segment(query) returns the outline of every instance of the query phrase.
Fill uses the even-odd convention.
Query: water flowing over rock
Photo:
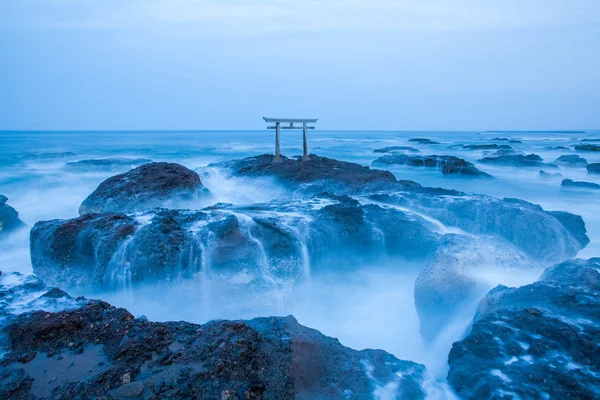
[[[472,145],[467,145],[463,146],[464,149],[471,150],[491,150],[495,149],[512,150],[512,147],[508,145],[488,144],[474,144]]]
[[[492,176],[479,170],[471,163],[457,157],[451,156],[439,156],[435,155],[427,156],[412,156],[401,154],[393,154],[381,157],[373,161],[373,165],[405,165],[419,167],[428,167],[440,169],[444,175],[459,175],[475,177],[490,177]]]
[[[113,307],[104,302],[91,300],[80,308],[58,312],[36,311],[16,316],[3,331],[7,338],[5,355],[0,366],[0,398],[23,399],[44,397],[59,398],[158,398],[181,399],[197,398],[218,399],[307,399],[372,398],[383,389],[394,398],[424,399],[425,366],[400,360],[381,350],[353,350],[342,345],[339,341],[299,324],[292,316],[261,318],[245,321],[216,321],[201,325],[184,322],[152,323],[143,318],[134,318],[127,310]]]
[[[553,162],[556,164],[564,166],[575,167],[586,167],[588,163],[586,159],[581,157],[578,155],[564,155],[559,157]]]
[[[493,157],[486,157],[482,158],[479,162],[489,164],[502,165],[506,166],[521,167],[536,167],[557,168],[555,164],[544,163],[542,158],[540,156],[533,154],[526,155],[518,154],[506,154]]]
[[[416,148],[408,146],[389,146],[391,147],[387,147],[373,150],[374,153],[389,153],[397,151],[419,152],[421,151],[417,149]]]
[[[413,138],[408,140],[410,142],[415,142],[421,144],[440,144],[440,143],[427,138]]]
[[[600,151],[600,145],[592,144],[586,144],[584,145],[575,145],[574,148],[577,151],[585,151],[596,152]]]
[[[106,158],[104,159],[89,159],[66,163],[64,166],[65,169],[75,171],[112,171],[116,170],[129,169],[148,163],[152,162],[152,160],[143,158]]]
[[[562,177],[562,174],[560,173],[551,173],[541,170],[539,172],[540,177],[546,179],[558,178]]]
[[[572,260],[547,269],[538,282],[518,288],[499,286],[491,291],[481,302],[470,334],[463,340],[455,343],[449,355],[450,369],[448,379],[459,395],[466,399],[490,398],[508,396],[515,398],[567,398],[592,399],[600,396],[600,297],[600,258],[586,260]]]
[[[79,215],[103,212],[120,212],[129,213],[141,211],[157,207],[170,207],[181,203],[190,204],[198,203],[200,199],[208,195],[208,190],[203,186],[197,173],[178,164],[161,162],[145,164],[126,173],[114,176],[101,183],[96,190],[85,199],[79,209]]]
[[[590,174],[600,174],[600,163],[591,163],[587,165],[587,172]]]
[[[25,227],[27,225],[21,221],[18,216],[18,212],[13,208],[5,203],[9,200],[5,195],[0,195],[0,239],[8,235],[9,233]]]
[[[591,182],[579,181],[574,181],[570,179],[564,179],[561,184],[561,187],[565,188],[586,189],[591,189],[596,190],[600,189],[600,184],[595,183]]]

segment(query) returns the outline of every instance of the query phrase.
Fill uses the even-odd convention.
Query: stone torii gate
[[[262,117],[266,123],[273,123],[276,125],[266,127],[269,129],[275,129],[276,132],[275,161],[281,161],[280,156],[280,129],[303,129],[303,161],[308,160],[307,137],[307,130],[316,128],[312,126],[307,125],[316,123],[319,119],[305,119],[283,118],[274,118]],[[294,123],[301,124],[303,126],[294,126]],[[290,124],[283,126],[280,124]]]

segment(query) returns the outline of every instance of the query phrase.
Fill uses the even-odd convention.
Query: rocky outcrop
[[[546,179],[558,178],[562,177],[562,174],[560,173],[551,173],[541,170],[539,172],[540,177]]]
[[[70,152],[58,152],[54,153],[49,153],[29,154],[25,155],[19,158],[27,161],[50,160],[57,159],[61,159],[75,157],[77,154]]]
[[[600,174],[600,163],[591,163],[587,165],[587,172],[590,174]]]
[[[438,144],[440,143],[427,138],[413,138],[408,140],[410,142],[415,142],[421,144]]]
[[[591,189],[596,190],[600,189],[600,184],[597,184],[592,182],[578,181],[574,181],[570,179],[564,179],[561,184],[561,187],[569,189],[569,188],[580,189]]]
[[[0,239],[6,236],[10,233],[19,229],[26,227],[26,225],[19,219],[17,210],[6,204],[8,199],[5,195],[0,195]]]
[[[103,159],[87,159],[74,162],[69,162],[64,165],[64,169],[74,171],[110,171],[127,169],[131,169],[144,164],[152,162],[150,159],[138,158],[107,158]]]
[[[375,153],[389,153],[397,151],[420,152],[419,151],[419,150],[413,147],[407,146],[391,146],[389,147],[385,147],[380,149],[376,149],[372,152]]]
[[[581,157],[578,155],[562,155],[555,160],[554,163],[559,165],[571,167],[586,167],[588,163],[586,159]]]
[[[517,154],[506,154],[493,157],[486,157],[482,158],[479,162],[489,164],[518,167],[536,167],[557,168],[557,166],[553,164],[543,163],[543,159],[539,156],[534,154],[527,155]]]
[[[460,175],[474,177],[483,177],[488,178],[492,176],[479,170],[471,163],[457,157],[451,156],[439,156],[435,155],[427,156],[412,156],[401,154],[393,154],[381,157],[372,162],[375,165],[405,165],[419,167],[428,167],[440,169],[444,175]]]
[[[187,204],[197,204],[201,198],[209,194],[207,189],[203,186],[197,173],[178,164],[161,162],[145,164],[126,173],[114,176],[101,183],[96,190],[85,199],[79,209],[80,215],[104,212],[120,212],[129,213],[143,211],[151,208],[160,207],[172,208],[176,205]]]
[[[584,145],[575,145],[574,148],[577,151],[585,151],[596,152],[600,151],[600,145],[592,144],[586,144]]]
[[[567,398],[590,399],[597,398],[600,385],[600,349],[597,345],[600,341],[600,258],[587,260],[574,260],[557,265],[546,270],[538,282],[518,288],[496,287],[481,301],[471,332],[464,340],[454,343],[448,359],[450,367],[448,379],[461,398],[470,399],[503,397],[524,398]]]
[[[392,398],[423,399],[425,395],[423,388],[425,366],[400,360],[381,350],[353,350],[342,345],[336,340],[299,324],[292,316],[261,318],[245,321],[216,321],[201,325],[184,322],[157,323],[134,317],[127,310],[113,307],[101,301],[90,301],[75,310],[56,312],[37,311],[15,316],[3,331],[6,336],[6,353],[0,364],[0,398],[23,399],[47,397],[68,399],[77,398],[212,399],[310,399],[371,398],[384,389]]]
[[[512,150],[512,147],[508,145],[488,144],[475,144],[471,145],[467,145],[463,146],[464,149],[471,150],[496,150],[500,149],[505,150]]]

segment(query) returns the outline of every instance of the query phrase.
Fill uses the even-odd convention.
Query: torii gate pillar
[[[280,137],[281,129],[303,129],[303,152],[302,161],[308,161],[307,129],[315,129],[314,126],[307,125],[316,123],[319,119],[304,119],[282,118],[271,118],[263,117],[264,121],[268,123],[275,123],[275,126],[268,126],[268,129],[275,129],[276,134],[275,141],[275,155],[274,162],[281,162],[280,153]],[[302,123],[302,128],[294,126],[294,123]],[[282,126],[281,123],[288,124],[289,122],[289,126]]]

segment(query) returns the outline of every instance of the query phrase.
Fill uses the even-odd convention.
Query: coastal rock
[[[538,282],[518,288],[499,286],[491,291],[480,303],[471,332],[464,340],[454,343],[448,359],[450,368],[447,378],[462,399],[491,398],[501,396],[517,398],[597,398],[600,382],[600,351],[597,345],[600,340],[600,258],[586,260],[572,260],[547,269]]]
[[[457,157],[451,156],[439,156],[435,155],[427,156],[412,156],[401,154],[394,154],[381,157],[372,162],[375,165],[405,165],[419,167],[428,167],[440,169],[444,175],[460,175],[476,177],[490,177],[492,176],[479,170],[471,163]]]
[[[564,179],[561,184],[561,187],[566,188],[588,189],[593,189],[595,190],[600,189],[600,184],[597,184],[592,182],[578,181],[574,181],[570,179]]]
[[[5,195],[0,195],[0,239],[7,236],[10,233],[22,228],[26,227],[26,224],[21,221],[18,216],[18,212],[13,208],[6,203],[8,199]]]
[[[88,159],[66,163],[63,168],[67,170],[76,171],[110,171],[128,169],[134,168],[141,165],[152,162],[150,159],[138,158],[106,158],[104,159]]]
[[[546,179],[558,178],[562,177],[562,174],[560,173],[551,173],[541,170],[539,172],[540,177]]]
[[[351,392],[353,398],[371,398],[384,388],[393,398],[424,399],[425,366],[400,360],[381,350],[353,350],[344,346],[337,340],[301,325],[292,316],[261,318],[245,321],[215,321],[200,325],[184,322],[157,323],[135,318],[127,311],[100,301],[90,301],[85,306],[72,310],[53,313],[39,311],[18,315],[3,331],[7,338],[8,351],[0,367],[0,397],[15,399],[50,396],[64,398],[135,398],[142,395],[146,398],[188,399],[192,396],[210,399],[254,398],[258,399],[311,398],[332,399],[347,398]],[[27,364],[20,363],[19,358],[34,351],[39,355]],[[41,362],[49,372],[44,378],[40,372]]]
[[[587,165],[587,172],[590,174],[600,174],[600,163],[591,163]]]
[[[581,157],[578,155],[562,155],[555,160],[554,163],[559,165],[573,167],[585,167],[589,164],[588,163],[586,159]]]
[[[475,144],[471,145],[467,145],[463,146],[464,149],[471,150],[490,150],[497,149],[508,150],[512,150],[512,147],[508,145],[488,144]]]
[[[413,138],[408,140],[410,142],[415,142],[421,144],[438,144],[440,143],[427,138]]]
[[[203,186],[197,173],[178,164],[161,162],[145,164],[126,173],[114,176],[101,183],[96,190],[85,199],[79,209],[79,215],[104,212],[120,212],[129,213],[142,211],[157,207],[168,207],[177,204],[195,204],[203,197],[209,194],[207,189]]]
[[[493,157],[485,157],[479,160],[479,162],[489,164],[501,165],[517,167],[536,167],[557,168],[557,166],[553,164],[543,163],[543,159],[539,156],[534,154],[527,155],[515,154],[506,154]]]
[[[389,146],[391,147],[387,147],[373,150],[373,153],[388,153],[398,151],[419,152],[419,150],[413,147],[407,146]]]
[[[570,150],[566,147],[562,146],[548,146],[543,148],[545,149],[543,150]]]
[[[585,151],[596,152],[600,151],[600,145],[592,144],[586,144],[584,145],[575,145],[574,148],[577,151]]]

